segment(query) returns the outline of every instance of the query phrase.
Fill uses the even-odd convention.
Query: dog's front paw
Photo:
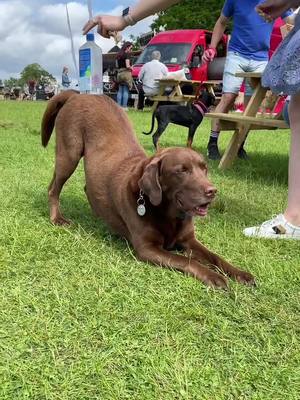
[[[214,288],[227,290],[228,288],[228,283],[226,278],[222,275],[211,271],[211,272],[207,274],[203,277],[200,279],[208,286]]]
[[[253,275],[245,271],[240,271],[236,276],[235,278],[237,282],[244,284],[249,285],[255,286],[256,284],[255,279]]]
[[[71,224],[72,222],[71,221],[67,219],[62,216],[58,216],[54,218],[51,218],[51,223],[55,225],[64,226],[72,225]]]

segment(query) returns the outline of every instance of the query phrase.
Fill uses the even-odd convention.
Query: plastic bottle
[[[101,48],[94,42],[94,33],[89,33],[85,36],[87,41],[79,48],[79,81],[80,93],[103,94],[103,64],[102,53]]]

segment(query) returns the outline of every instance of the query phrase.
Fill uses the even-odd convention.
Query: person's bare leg
[[[223,93],[220,101],[216,107],[214,111],[214,112],[219,113],[228,113],[232,108],[235,100],[237,96],[237,94],[233,93]],[[217,118],[212,121],[212,130],[220,132],[220,122]]]
[[[207,147],[208,153],[208,158],[214,160],[220,159],[221,157],[218,148],[218,144],[217,144],[220,131],[220,121],[217,119],[213,119],[211,129],[211,133]],[[232,108],[235,100],[238,94],[232,93],[223,93],[220,101],[215,110],[216,113],[228,113]]]
[[[289,173],[288,196],[288,202],[287,207],[284,213],[285,218],[293,225],[300,226],[300,111],[300,93],[291,97],[289,108],[289,113],[291,132],[290,157],[289,158]]]
[[[289,162],[288,204],[284,214],[280,214],[274,218],[261,224],[260,226],[256,226],[244,229],[244,234],[247,236],[280,239],[293,239],[300,240],[300,156],[300,115],[299,111],[300,107],[300,92],[296,95],[292,96],[289,109],[289,114],[291,130],[291,140]]]

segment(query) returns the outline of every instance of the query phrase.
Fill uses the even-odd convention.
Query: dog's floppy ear
[[[145,169],[143,174],[138,183],[139,187],[149,198],[151,203],[155,206],[160,204],[162,200],[162,191],[161,186],[159,180],[159,176],[160,158],[155,158],[147,165]]]

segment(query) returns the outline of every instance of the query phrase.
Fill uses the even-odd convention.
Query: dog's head
[[[200,95],[199,98],[199,100],[205,104],[207,108],[209,108],[214,105],[215,105],[215,96],[211,93],[206,90],[202,90]]]
[[[193,150],[186,148],[169,148],[158,153],[154,156],[146,167],[142,176],[139,182],[139,187],[149,198],[151,203],[156,206],[160,205],[163,201],[177,214],[183,214],[191,216],[206,216],[209,205],[214,198],[216,193],[216,189],[209,180],[207,176],[207,166],[202,156]]]

